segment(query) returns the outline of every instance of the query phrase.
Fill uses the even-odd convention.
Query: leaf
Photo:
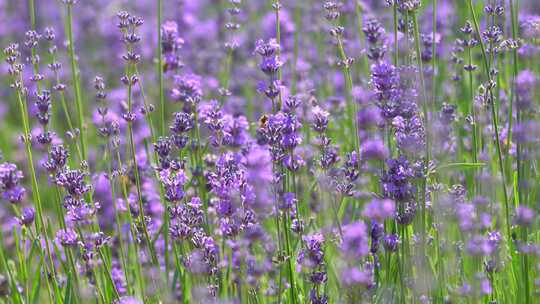
[[[178,269],[175,269],[173,278],[171,286],[171,290],[175,291],[176,286],[180,273]]]
[[[39,296],[41,284],[41,272],[43,264],[42,258],[41,260],[40,258],[38,266],[36,268],[34,276],[34,280],[32,290],[32,303],[37,304],[35,303],[39,303]]]
[[[70,274],[68,277],[67,283],[65,288],[64,303],[71,303],[71,298],[72,294],[71,289],[72,289],[72,285],[71,280],[72,282],[72,277]]]

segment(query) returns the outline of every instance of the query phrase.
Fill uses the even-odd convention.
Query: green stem
[[[280,46],[277,50],[277,54],[278,58],[280,58],[281,52],[281,37],[280,18],[280,14],[279,14],[281,7],[280,1],[279,0],[275,0],[274,3],[275,14],[276,40],[277,44]],[[282,98],[281,89],[278,96],[278,99],[277,110],[281,109],[282,102]],[[280,83],[282,80],[282,71],[281,66],[278,70],[278,79]]]
[[[28,111],[26,106],[26,102],[23,98],[21,93],[18,89],[16,93],[19,104],[19,108],[24,130],[24,141],[29,169],[31,174],[31,178],[32,196],[36,206],[36,210],[38,221],[35,222],[36,230],[40,230],[43,234],[47,251],[50,271],[54,279],[54,284],[57,284],[56,275],[56,272],[50,251],[48,234],[45,228],[41,198],[38,185],[36,172],[34,167],[30,136],[31,133],[28,118]],[[20,77],[20,82],[23,83],[22,74]],[[55,290],[59,288],[56,286]]]
[[[526,205],[527,203],[523,201],[522,190],[522,180],[523,176],[522,167],[522,149],[521,144],[518,140],[516,144],[517,188],[518,193],[513,195],[517,196],[518,203]],[[523,283],[525,286],[525,303],[531,303],[531,299],[529,281],[529,263],[527,255],[528,254],[522,253],[521,258]],[[518,102],[520,97],[517,93],[516,84],[516,79],[519,68],[517,49],[512,50],[513,63],[512,86],[513,95],[516,100],[516,104]],[[518,30],[516,13],[519,9],[514,6],[514,0],[509,0],[511,20],[511,27],[512,37],[514,41],[518,38],[517,31]],[[510,99],[508,122],[508,141],[507,158],[509,155],[509,148],[512,142],[513,101],[513,98]],[[522,233],[521,237],[524,244],[527,244],[527,239],[528,239],[526,227],[521,227]],[[518,125],[521,121],[521,114],[520,107],[516,106],[516,116]]]
[[[432,110],[434,105],[435,106],[437,89],[436,76],[436,70],[438,61],[437,58],[436,48],[437,42],[436,44],[437,24],[437,0],[433,0],[432,15],[432,71],[432,101],[431,99],[432,105]]]
[[[430,143],[430,136],[429,132],[431,131],[428,107],[428,100],[426,96],[425,87],[424,70],[421,55],[420,43],[419,26],[417,20],[417,13],[416,11],[412,13],[412,18],[414,29],[414,36],[415,40],[416,56],[419,72],[422,101],[422,106],[424,119],[425,133],[425,168],[429,168],[431,148]],[[428,179],[427,174],[422,181],[421,190],[420,192],[422,196],[421,200],[422,204],[420,210],[420,223],[421,243],[420,245],[421,259],[422,264],[426,262],[426,229],[425,225],[426,221],[428,188]]]
[[[428,107],[428,101],[426,97],[425,86],[425,82],[423,66],[421,55],[419,27],[417,20],[417,13],[413,11],[412,18],[414,29],[415,42],[417,65],[418,65],[420,81],[420,89],[422,101],[422,106],[424,118],[424,123],[426,131],[426,164],[429,164],[430,158],[430,142],[428,133],[431,129],[430,128],[429,116]]]
[[[144,285],[142,275],[140,256],[138,253],[139,251],[139,247],[136,242],[132,242],[133,246],[133,250],[130,249],[128,243],[128,253],[132,253],[135,258],[135,266],[137,277],[137,282],[139,286],[138,291],[140,291],[141,295],[144,295]],[[121,181],[121,187],[123,198],[126,204],[129,225],[131,234],[133,239],[136,240],[138,237],[135,230],[134,226],[134,222],[129,202],[128,193],[125,183]],[[118,164],[119,168],[123,168],[122,160],[120,156],[120,152],[117,148],[116,153],[116,157]]]
[[[293,304],[297,304],[297,297],[298,295],[296,291],[296,285],[294,277],[294,273],[293,258],[291,249],[290,230],[290,218],[289,213],[285,214],[283,222],[284,224],[285,244],[288,262],[288,269],[290,285],[291,285],[289,290],[290,292],[290,300]]]
[[[157,69],[159,88],[159,98],[161,117],[161,136],[165,135],[165,123],[166,119],[165,110],[164,91],[163,74],[163,69],[162,46],[161,32],[162,14],[162,0],[157,0],[157,34],[158,38],[157,49],[157,59],[158,57],[157,65]]]
[[[349,122],[350,134],[353,138],[353,148],[360,156],[360,143],[359,141],[357,120],[356,120],[355,116],[357,112],[357,105],[354,101],[352,92],[353,88],[353,83],[351,74],[350,67],[347,62],[348,57],[347,56],[344,49],[343,40],[341,36],[337,37],[339,55],[342,61],[343,67],[343,73],[345,78],[346,84],[347,113]]]
[[[498,158],[499,168],[502,184],[502,190],[504,198],[505,217],[506,221],[507,239],[508,242],[511,243],[511,231],[510,224],[508,200],[508,196],[506,186],[506,178],[504,170],[504,164],[500,144],[500,139],[498,127],[498,122],[496,110],[495,106],[495,102],[493,94],[492,89],[488,88],[489,99],[490,103],[492,122],[495,134],[496,148]],[[476,15],[472,1],[473,0],[469,0],[469,7],[472,15],[474,27],[477,34],[479,38],[479,43],[481,48],[483,61],[486,74],[488,78],[488,82],[490,85],[492,81],[489,64],[484,43],[482,39],[482,33],[481,33]]]
[[[472,140],[473,138],[472,146],[473,144],[472,151],[473,163],[478,163],[477,152],[478,154],[477,124],[476,111],[474,103],[473,82],[473,74],[472,76],[473,71],[467,71],[468,75],[469,86],[470,98],[470,108],[469,110],[472,116]],[[469,66],[472,65],[472,52],[470,46],[467,49],[468,58],[468,62]]]
[[[82,155],[83,159],[87,159],[87,152],[85,139],[86,127],[84,121],[84,110],[80,88],[79,77],[75,55],[74,46],[73,32],[72,25],[73,21],[72,12],[72,5],[68,3],[66,7],[67,11],[66,29],[68,38],[68,51],[70,59],[70,64],[72,80],[74,88],[75,101],[78,114],[79,121],[80,135],[80,139],[82,151]]]
[[[355,9],[356,13],[359,38],[365,50],[367,51],[368,47],[369,47],[366,41],[365,36],[365,35],[362,28],[363,26],[363,10],[362,5],[359,0],[355,5]],[[364,70],[365,75],[368,79],[369,78],[370,74],[370,69],[367,55],[363,56],[362,57],[362,63]]]
[[[159,267],[159,263],[157,257],[155,247],[149,235],[146,223],[143,206],[142,197],[141,178],[140,178],[133,133],[133,122],[128,120],[128,143],[132,161],[138,200],[139,215],[139,219],[143,228],[143,233],[149,249],[152,262],[156,267]],[[128,80],[127,92],[128,104],[128,113],[132,114],[133,108],[132,88],[133,89],[132,77],[138,75],[138,69],[136,64],[128,63],[126,67],[126,76]],[[151,119],[149,114],[147,111],[146,116],[152,136],[155,141]],[[144,96],[144,91],[142,86],[139,81],[142,96]],[[131,45],[128,45],[127,50],[129,52],[133,51]],[[145,110],[148,111],[145,99],[143,97]]]
[[[393,24],[394,44],[394,58],[393,56],[394,65],[397,69],[398,63],[399,53],[398,32],[398,14],[397,5],[398,5],[396,1],[394,1],[393,8]]]
[[[68,127],[71,132],[74,128],[68,106],[66,101],[65,94],[64,90],[60,90],[62,91],[59,91],[60,99],[62,107],[66,120]],[[57,69],[54,69],[54,76],[56,86],[61,84],[60,80],[60,76]],[[84,160],[83,155],[82,157],[82,152],[77,142],[74,142],[75,147],[77,151],[78,156],[80,161]],[[55,63],[57,59],[56,52],[56,51],[52,53],[51,59],[51,63]],[[51,49],[54,48],[54,44],[52,42],[48,45]]]

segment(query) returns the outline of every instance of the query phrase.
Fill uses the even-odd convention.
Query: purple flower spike
[[[56,233],[56,239],[62,246],[67,247],[72,247],[77,245],[78,243],[78,236],[76,232],[72,229],[68,228],[60,230]]]
[[[19,224],[22,225],[27,226],[31,225],[34,221],[35,217],[35,209],[33,208],[24,208],[19,219]]]
[[[13,204],[19,203],[22,199],[25,193],[25,189],[19,185],[23,177],[22,171],[18,170],[16,164],[6,163],[2,163],[0,166],[0,192],[3,198]]]
[[[388,199],[373,199],[371,202],[364,206],[364,211],[363,209],[362,215],[373,220],[377,220],[377,221],[381,222],[388,218],[391,218],[395,216],[395,204],[392,200]]]
[[[535,212],[531,209],[525,206],[519,206],[516,210],[516,214],[514,219],[514,223],[517,225],[524,226],[529,226],[534,222],[535,216]]]
[[[367,255],[369,251],[368,237],[367,232],[367,228],[364,223],[359,221],[348,225],[343,227],[343,240],[341,246],[344,255],[352,260],[361,258]]]

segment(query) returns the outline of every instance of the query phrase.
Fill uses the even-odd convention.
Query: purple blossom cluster
[[[540,5],[533,0],[425,1],[414,0],[358,1],[192,1],[50,0],[0,1],[0,42],[3,48],[0,83],[0,303],[312,303],[532,303],[540,290],[539,190],[540,130],[539,105]]]

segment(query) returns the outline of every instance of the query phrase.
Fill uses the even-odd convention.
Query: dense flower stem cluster
[[[0,302],[13,303],[286,303],[533,303],[540,286],[539,195],[540,126],[539,111],[540,5],[537,1],[470,0],[460,4],[449,0],[324,1],[315,6],[309,1],[148,1],[109,0],[106,7],[99,1],[56,0],[0,2],[0,42],[4,43],[0,79]]]
[[[139,17],[130,15],[126,12],[121,12],[117,14],[119,21],[118,26],[122,34],[122,40],[126,46],[126,53],[122,57],[126,62],[126,73],[121,80],[127,87],[127,111],[122,115],[127,124],[128,140],[128,148],[131,155],[132,166],[134,175],[137,197],[139,216],[139,223],[142,227],[142,232],[144,236],[151,256],[152,261],[156,266],[158,263],[154,246],[150,238],[145,218],[141,186],[141,179],[134,141],[133,123],[137,118],[137,114],[134,113],[133,107],[132,92],[133,86],[139,82],[139,77],[137,74],[136,64],[140,61],[140,55],[136,53],[135,46],[140,40],[140,38],[135,30],[144,23],[143,19]]]
[[[11,44],[4,50],[5,60],[9,66],[8,72],[12,79],[10,85],[11,89],[15,90],[24,133],[20,137],[24,144],[28,161],[28,165],[31,176],[32,197],[36,205],[36,211],[38,219],[35,223],[35,227],[44,237],[48,257],[47,261],[49,270],[54,278],[56,277],[56,272],[49,245],[49,238],[45,226],[42,204],[36,172],[34,165],[31,143],[31,136],[29,124],[29,117],[26,99],[27,99],[28,89],[25,87],[22,73],[25,65],[19,62],[20,52],[17,44]],[[22,190],[16,192],[17,199]],[[52,297],[49,287],[49,297]],[[9,196],[12,196],[12,192]]]
[[[480,38],[479,43],[480,44],[485,71],[487,78],[487,89],[486,94],[489,104],[490,102],[491,116],[491,120],[495,136],[495,145],[501,179],[506,223],[505,224],[508,235],[510,235],[510,226],[508,193],[506,187],[506,178],[501,147],[501,142],[499,134],[498,117],[496,110],[495,96],[493,93],[495,82],[492,78],[493,74],[490,68],[486,51],[486,48],[482,38]],[[479,26],[474,8],[471,0],[469,0],[469,6],[473,19],[474,27],[477,35],[481,37]]]

